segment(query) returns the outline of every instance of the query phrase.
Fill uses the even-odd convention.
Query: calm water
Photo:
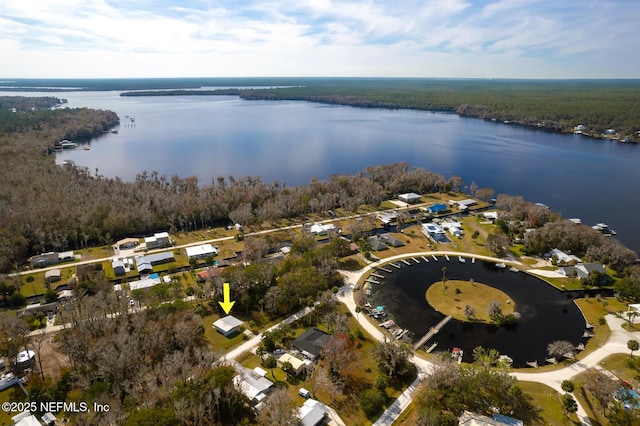
[[[106,176],[132,180],[139,172],[156,170],[163,175],[198,176],[203,185],[220,176],[260,176],[268,183],[276,179],[289,185],[307,184],[312,176],[323,180],[335,173],[355,173],[369,166],[401,161],[443,174],[446,178],[458,173],[468,186],[473,180],[482,187],[493,187],[497,192],[523,196],[529,201],[545,203],[566,217],[580,217],[585,224],[608,223],[633,250],[640,251],[640,227],[636,226],[634,216],[640,206],[637,185],[640,175],[640,147],[589,139],[574,135],[561,135],[509,125],[462,118],[455,115],[403,110],[396,111],[356,108],[287,101],[245,101],[233,96],[137,97],[120,97],[118,92],[72,92],[53,95],[69,99],[69,107],[88,107],[114,110],[122,120],[118,134],[108,134],[92,142],[90,150],[69,151],[58,155],[57,163],[70,159]],[[135,123],[127,122],[125,115],[135,117]],[[35,93],[16,93],[31,96]]]
[[[443,319],[443,315],[432,309],[426,301],[425,294],[431,284],[442,279],[442,267],[447,266],[446,276],[451,280],[468,280],[472,277],[476,282],[490,285],[501,290],[511,298],[521,316],[517,326],[511,329],[489,325],[469,324],[453,320],[431,339],[427,346],[437,341],[436,351],[443,351],[458,347],[464,349],[464,361],[472,362],[472,349],[478,346],[496,349],[512,358],[514,367],[525,367],[527,361],[536,361],[541,365],[545,365],[547,344],[557,340],[567,340],[576,345],[587,342],[582,337],[585,330],[585,320],[576,305],[559,290],[530,275],[496,268],[493,263],[476,261],[474,265],[469,258],[463,265],[453,258],[448,263],[443,257],[437,262],[432,261],[408,266],[402,264],[400,269],[391,268],[393,273],[377,271],[385,276],[382,285],[373,285],[372,306],[383,305],[398,325],[414,333],[414,342],[418,340]],[[465,307],[464,292],[460,296],[460,307]],[[454,292],[455,287],[451,285],[448,291]],[[497,300],[505,306],[505,301]]]

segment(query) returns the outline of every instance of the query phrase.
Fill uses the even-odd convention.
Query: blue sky
[[[376,77],[524,78],[640,78],[640,1],[636,0],[387,0],[351,1],[317,0],[216,1],[210,0],[3,0],[0,9],[0,78],[60,77],[64,78],[141,77],[331,76]]]

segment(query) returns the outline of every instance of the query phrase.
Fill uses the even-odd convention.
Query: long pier
[[[446,317],[435,326],[430,329],[414,346],[414,350],[417,350],[436,334],[452,319],[452,315],[449,315]]]

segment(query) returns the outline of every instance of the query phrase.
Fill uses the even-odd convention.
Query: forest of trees
[[[98,135],[114,126],[119,120],[114,112],[83,109],[30,110],[20,112],[0,111],[0,152],[4,167],[0,168],[0,273],[15,270],[31,255],[43,252],[69,250],[110,243],[124,237],[142,235],[157,231],[181,232],[202,229],[232,221],[244,226],[341,208],[355,212],[361,205],[379,206],[382,201],[402,192],[430,193],[462,190],[463,182],[459,176],[446,177],[420,168],[410,169],[406,162],[368,167],[355,175],[333,175],[326,182],[313,178],[307,186],[290,187],[277,181],[266,183],[260,177],[248,176],[238,178],[221,176],[207,184],[194,177],[162,176],[155,172],[141,172],[132,183],[105,177],[94,171],[69,163],[63,167],[57,166],[51,153],[56,142],[64,138],[76,140]],[[605,261],[621,271],[635,259],[634,253],[612,239],[606,240],[588,230],[581,232],[565,232],[566,224],[559,224],[560,217],[547,209],[532,206],[520,197],[498,196],[498,206],[507,210],[510,225],[501,229],[511,237],[522,234],[524,227],[541,229],[527,242],[530,253],[541,253],[555,246]],[[50,104],[60,101],[50,97]],[[40,98],[28,98],[41,103]],[[556,241],[560,234],[565,240]],[[469,188],[478,188],[473,182]]]

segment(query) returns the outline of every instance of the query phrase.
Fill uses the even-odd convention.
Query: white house
[[[464,234],[464,231],[460,228],[453,226],[452,226],[448,228],[448,230],[451,234],[457,238],[462,238]]]
[[[327,232],[334,230],[336,225],[332,224],[320,224],[316,223],[310,227],[310,233],[314,235],[325,235],[329,233]]]
[[[136,281],[129,282],[129,287],[131,291],[152,287],[161,283],[160,277],[155,277],[153,278],[149,278]],[[122,290],[122,286],[123,285],[119,284],[114,285],[114,290],[117,292]]]
[[[261,375],[251,372],[246,374],[238,375],[233,379],[234,383],[249,400],[256,404],[263,400],[268,392],[274,387],[274,383],[265,377]]]
[[[301,425],[306,426],[316,426],[322,423],[325,417],[327,412],[327,408],[320,402],[314,399],[307,399],[299,410],[300,421]]]
[[[415,203],[420,201],[421,199],[420,195],[412,192],[410,193],[399,194],[398,199],[402,201],[410,204]]]
[[[457,205],[458,209],[461,210],[465,210],[469,208],[471,206],[477,204],[477,201],[473,199],[466,199],[458,201],[454,200],[450,200],[449,203],[451,205]]]
[[[574,255],[569,255],[558,249],[552,249],[547,253],[547,257],[553,258],[554,256],[556,259],[557,263],[559,263],[581,262],[580,258]]]
[[[242,321],[235,317],[231,315],[226,316],[221,318],[214,322],[213,325],[219,333],[223,334],[224,336],[228,336],[238,331],[238,329],[243,323]]]
[[[493,221],[495,222],[498,218],[498,212],[496,211],[490,211],[488,212],[484,212],[483,214],[484,218],[489,219],[487,220]]]
[[[202,245],[194,246],[186,248],[186,254],[189,259],[193,258],[198,259],[203,259],[208,257],[218,255],[218,249],[210,244],[204,244]]]

